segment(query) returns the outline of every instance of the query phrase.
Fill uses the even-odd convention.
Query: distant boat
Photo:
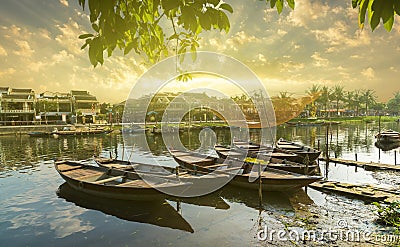
[[[112,129],[100,128],[83,128],[79,129],[68,127],[64,127],[63,130],[60,130],[56,129],[50,133],[52,134],[61,136],[68,135],[91,135],[108,134],[112,132],[113,131]]]
[[[226,160],[190,152],[180,151],[170,151],[176,161],[182,166],[192,171],[208,173],[208,172],[212,172],[224,174],[228,174],[234,176],[230,182],[230,184],[240,187],[250,189],[258,189],[260,185],[259,180],[262,180],[261,186],[263,191],[284,191],[291,190],[303,187],[313,182],[320,180],[323,177],[317,176],[310,176],[293,173],[271,168],[265,167],[260,173],[260,177],[258,176],[258,172],[253,172],[251,163],[243,167],[243,162],[231,159],[226,159]],[[248,181],[250,176],[258,177],[254,182]]]
[[[289,126],[319,126],[334,125],[338,125],[342,123],[338,121],[313,121],[305,122],[299,121],[297,122],[287,122],[285,123]]]
[[[123,171],[92,166],[70,161],[55,161],[55,167],[57,171],[66,182],[73,188],[79,191],[96,196],[105,197],[113,199],[132,200],[150,200],[159,199],[163,194],[155,188],[166,188],[177,191],[175,193],[181,193],[187,189],[190,184],[155,176],[146,176],[146,181],[142,180],[143,176],[131,173],[127,173]]]
[[[379,133],[374,137],[376,138],[378,142],[386,143],[395,142],[400,142],[400,133],[392,130],[386,130]]]
[[[126,200],[116,200],[118,199],[111,200],[107,198],[90,195],[76,190],[74,189],[66,183],[64,183],[58,188],[57,195],[60,197],[79,206],[84,208],[97,210],[109,215],[115,216],[121,219],[133,222],[137,222],[175,229],[193,233],[194,231],[190,225],[168,202],[163,199],[159,201],[143,202],[138,202],[132,203],[132,201]]]
[[[46,137],[51,135],[51,132],[41,131],[34,131],[26,133],[31,137]]]

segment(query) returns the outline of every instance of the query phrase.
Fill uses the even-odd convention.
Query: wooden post
[[[259,180],[259,195],[260,205],[262,202],[262,186],[261,171],[261,163],[259,162],[258,178]]]
[[[320,139],[318,139],[318,151],[320,151]]]
[[[396,166],[397,162],[397,151],[395,150],[394,152],[395,164]]]
[[[328,179],[329,160],[329,128],[330,124],[326,125],[326,134],[325,139],[326,137],[326,141],[325,145],[326,145],[325,149],[326,153],[325,170],[325,178]]]
[[[358,156],[356,152],[355,155],[355,161],[358,161],[358,157],[356,156]]]
[[[379,113],[378,122],[378,133],[382,132],[381,131],[381,116]]]

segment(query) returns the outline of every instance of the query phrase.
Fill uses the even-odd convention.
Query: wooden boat
[[[282,139],[277,141],[276,148],[274,148],[271,157],[281,159],[285,159],[290,161],[304,164],[307,161],[306,156],[308,157],[308,163],[310,164],[316,160],[319,156],[321,152],[317,150],[304,146],[291,142],[286,141]],[[243,152],[247,152],[249,157],[256,157],[260,154],[266,153],[269,155],[271,152],[271,148],[266,146],[262,146],[251,142],[239,142],[235,141],[233,146],[237,148]]]
[[[229,176],[224,174],[192,174],[184,169],[178,169],[181,167],[171,167],[148,164],[139,163],[127,161],[103,158],[95,158],[96,163],[100,166],[108,169],[117,170],[121,172],[131,173],[137,176],[145,177],[149,176],[153,177],[157,177],[161,179],[166,178],[171,181],[181,182],[190,184],[185,189],[184,193],[180,193],[179,191],[170,191],[169,188],[167,193],[182,197],[204,195],[204,192],[209,192],[210,184],[217,185],[225,185],[229,178]]]
[[[132,201],[126,200],[120,200],[116,199],[110,200],[106,198],[90,195],[74,189],[66,183],[64,183],[58,188],[57,195],[65,200],[73,203],[78,206],[89,209],[97,210],[109,215],[115,216],[121,219],[133,222],[143,223],[163,227],[180,230],[193,233],[194,231],[190,224],[166,201],[163,199],[158,201],[144,202],[138,202],[132,203]]]
[[[400,133],[392,130],[387,130],[385,131],[384,131],[375,135],[375,139],[376,138],[378,142],[386,143],[395,142],[400,142]]]
[[[237,160],[231,159],[222,159],[206,156],[208,155],[195,154],[192,152],[186,152],[186,156],[183,151],[176,152],[179,155],[175,155],[175,150],[171,152],[171,153],[176,161],[182,166],[193,171],[206,173],[211,172],[226,174],[228,174],[233,177],[229,183],[236,186],[249,189],[259,189],[261,178],[261,186],[263,191],[285,191],[303,187],[322,178],[319,176],[311,176],[303,175],[266,167],[260,172],[260,177],[258,171],[254,171],[259,167],[257,165],[253,171],[253,165],[247,164],[243,167],[243,163]],[[250,177],[257,177],[253,183],[249,181]],[[210,160],[213,160],[212,165],[208,165]]]
[[[82,129],[66,128],[62,129],[64,130],[59,130],[57,129],[51,132],[51,134],[62,136],[67,135],[93,135],[108,134],[112,132],[112,129],[100,128],[92,128]]]
[[[50,132],[40,131],[34,131],[26,133],[31,137],[46,137],[51,135],[51,133]]]
[[[290,161],[293,160],[298,160],[297,155],[289,153],[279,152],[267,153],[265,154],[261,152],[249,151],[247,154],[248,158],[243,159],[244,154],[245,150],[235,149],[236,148],[230,149],[216,144],[215,149],[220,158],[227,159],[228,155],[233,158],[237,158],[245,160],[246,163],[255,164],[261,163],[273,168],[287,171],[302,174],[313,175],[319,173],[319,168],[316,162],[309,162],[308,166],[298,162]]]
[[[294,153],[301,157],[301,158],[304,162],[308,157],[309,162],[315,161],[320,155],[321,153],[322,152],[315,149],[299,144],[285,140],[281,138],[276,143],[276,148]]]
[[[143,179],[143,177],[133,173],[129,173],[122,171],[92,166],[70,161],[55,161],[55,167],[57,171],[68,184],[75,189],[95,196],[105,197],[114,199],[133,200],[152,200],[160,198],[163,194],[156,188],[163,189],[167,188],[179,194],[186,190],[190,184],[181,182],[171,179],[149,176],[146,177],[146,183]]]

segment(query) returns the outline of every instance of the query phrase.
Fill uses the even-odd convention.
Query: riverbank
[[[32,125],[10,126],[0,126],[0,136],[13,135],[26,135],[30,132],[38,131],[39,132],[50,132],[57,128],[59,130],[63,129],[65,127],[70,126],[72,125],[63,124],[61,125]],[[85,125],[81,124],[77,124],[73,126],[77,127],[75,128],[94,127],[104,127],[109,126],[111,125],[97,124],[87,124]],[[115,130],[119,130],[122,128],[120,124],[116,124],[118,125],[112,125],[111,129]]]
[[[350,116],[346,117],[339,117],[319,118],[315,119],[301,118],[294,118],[289,121],[290,122],[310,122],[325,121],[346,122],[374,122],[372,121],[378,122],[379,120],[379,116],[361,116],[355,117]],[[400,120],[400,116],[381,116],[381,122],[393,122],[398,121],[399,118]]]

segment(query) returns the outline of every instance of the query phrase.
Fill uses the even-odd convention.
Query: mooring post
[[[318,139],[318,151],[320,151],[320,139]]]
[[[356,156],[358,156],[356,152],[355,155],[355,161],[358,161],[358,157]]]
[[[397,152],[395,149],[394,154],[394,159],[395,159],[394,163],[396,166],[397,162]]]

